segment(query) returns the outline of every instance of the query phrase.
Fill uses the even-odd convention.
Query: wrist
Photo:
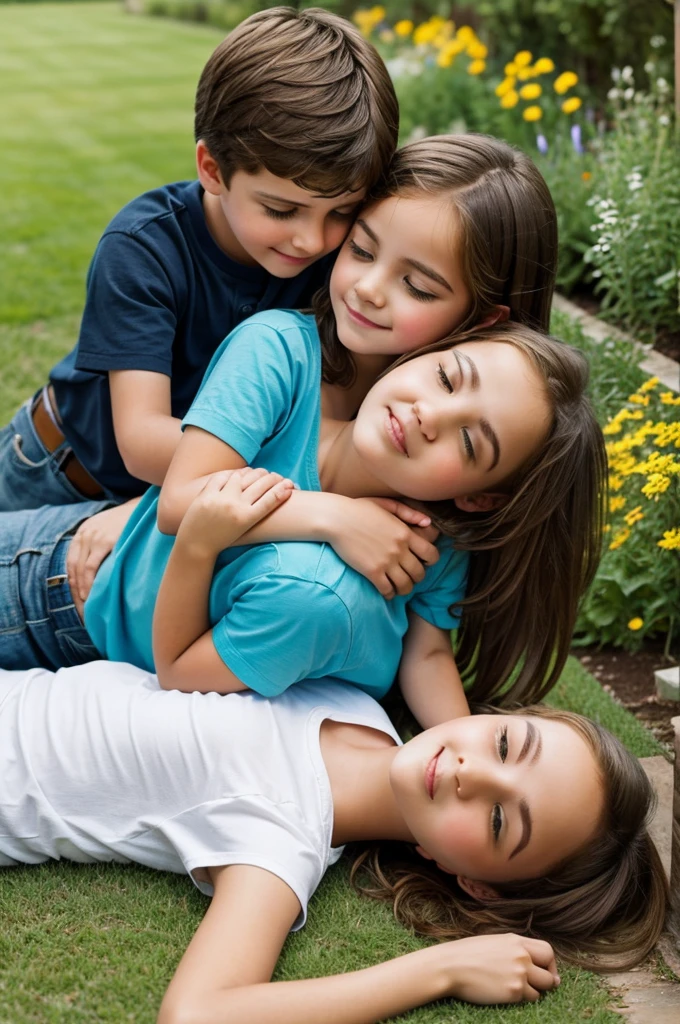
[[[338,540],[346,536],[347,530],[348,517],[351,512],[355,499],[333,493],[323,492],[323,501],[318,501],[314,527],[316,535],[313,539],[335,546]]]

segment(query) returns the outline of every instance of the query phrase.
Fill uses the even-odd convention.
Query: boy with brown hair
[[[86,302],[77,347],[50,371],[49,383],[35,394],[0,433],[0,511],[104,497],[120,500],[142,493],[150,483],[161,484],[180,437],[180,427],[217,345],[242,320],[261,309],[305,307],[326,276],[335,250],[345,238],[361,200],[386,167],[397,144],[398,106],[391,82],[380,56],[349,22],[320,9],[296,10],[280,7],[260,12],[243,21],[216,49],[200,75],[195,106],[197,180],[168,185],[139,196],[116,215],[99,242],[88,273]]]

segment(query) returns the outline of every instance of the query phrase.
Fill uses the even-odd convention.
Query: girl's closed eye
[[[285,220],[293,218],[297,212],[296,208],[284,211],[275,209],[263,204],[263,208],[267,216],[279,220]]]
[[[431,302],[437,299],[438,296],[430,292],[424,291],[415,287],[408,277],[404,277],[403,281],[410,295],[419,301],[424,302]]]
[[[454,389],[452,384],[444,369],[443,365],[439,362],[437,369],[437,374],[442,387],[449,393],[453,393]]]
[[[491,828],[493,836],[495,842],[498,842],[503,823],[503,816],[501,807],[497,804],[495,804],[492,809],[491,820]]]
[[[502,762],[506,761],[508,754],[508,729],[505,725],[500,731],[497,740],[498,752]]]
[[[374,257],[369,252],[358,245],[354,239],[349,239],[348,244],[349,248],[353,255],[359,259],[369,261]]]

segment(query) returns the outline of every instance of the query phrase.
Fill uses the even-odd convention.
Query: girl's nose
[[[369,303],[377,308],[382,308],[385,304],[385,298],[379,275],[375,269],[363,268],[360,276],[355,285],[355,292],[361,301]]]
[[[421,401],[415,401],[412,406],[414,414],[418,420],[422,434],[429,441],[435,441],[438,431],[436,410],[433,408],[432,404]]]
[[[483,759],[458,755],[457,779],[458,795],[462,800],[491,793],[496,800],[502,797],[507,791],[509,780],[503,776],[496,766]]]

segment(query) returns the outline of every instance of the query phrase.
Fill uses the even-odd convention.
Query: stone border
[[[608,338],[614,338],[626,341],[632,344],[645,354],[639,365],[647,373],[658,378],[665,386],[680,393],[680,365],[670,358],[643,345],[630,335],[619,329],[586,312],[578,306],[560,294],[555,294],[553,300],[553,308],[577,321],[585,332],[595,343],[600,343]]]

